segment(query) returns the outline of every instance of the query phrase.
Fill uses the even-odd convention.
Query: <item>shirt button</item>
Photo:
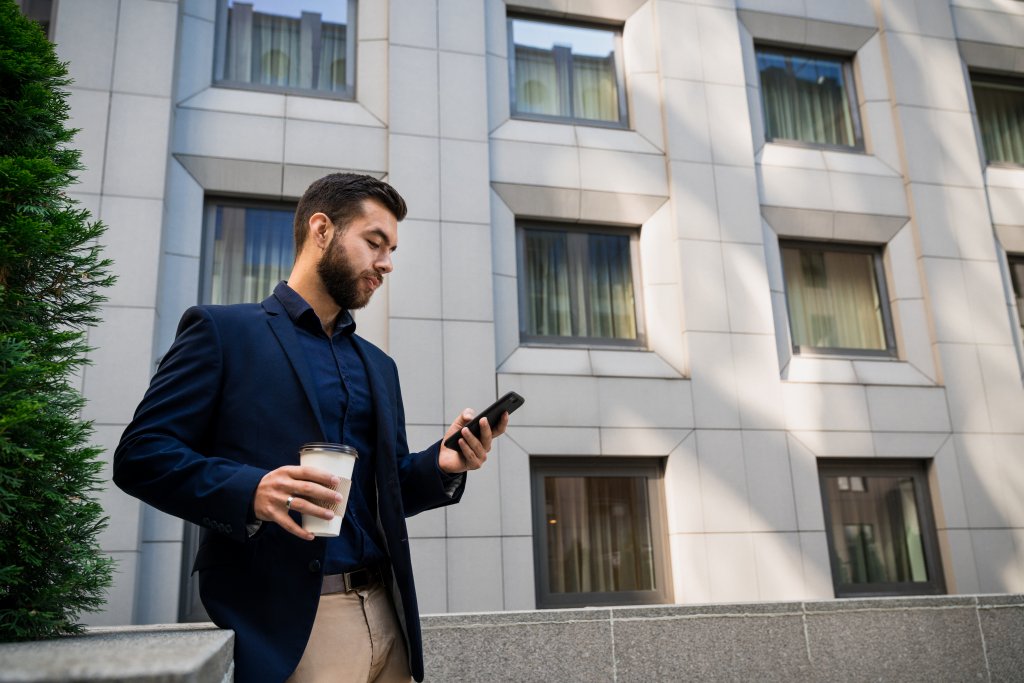
[[[321,562],[318,560],[313,560],[309,562],[308,568],[309,572],[315,574],[320,572],[321,568]]]

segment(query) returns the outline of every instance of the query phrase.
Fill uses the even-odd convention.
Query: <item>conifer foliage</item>
[[[96,323],[102,288],[112,284],[108,261],[102,259],[97,241],[104,228],[64,194],[80,167],[78,151],[67,148],[75,131],[65,128],[69,110],[62,87],[69,84],[66,67],[57,60],[54,49],[37,25],[23,17],[13,0],[0,0],[0,641],[36,639],[77,632],[79,613],[102,606],[113,566],[100,550],[97,536],[106,523],[101,506],[93,498],[100,481],[99,449],[88,446],[92,425],[79,417],[84,401],[72,382],[86,360],[86,328]]]

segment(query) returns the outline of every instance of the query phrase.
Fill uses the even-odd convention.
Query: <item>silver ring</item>
[[[288,496],[285,503],[286,509],[291,509],[291,505],[293,500],[294,500],[294,496]]]

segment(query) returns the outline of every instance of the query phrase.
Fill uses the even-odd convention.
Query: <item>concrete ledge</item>
[[[211,624],[181,624],[173,625],[89,629],[84,635],[45,641],[0,644],[0,682],[63,682],[108,681],[150,683],[225,683],[233,680],[233,632],[219,629]]]
[[[827,680],[1018,680],[1024,668],[1024,595],[1004,596],[963,596],[726,605],[646,607],[431,616],[423,619],[427,681],[601,681],[752,680],[818,681]]]

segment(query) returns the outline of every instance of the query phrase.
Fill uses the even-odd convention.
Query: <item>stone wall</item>
[[[1024,679],[1024,595],[971,596],[561,610],[440,615],[423,618],[427,681],[451,683],[464,681],[623,682],[746,680],[771,681],[1007,681]],[[105,681],[224,683],[233,679],[232,634],[207,624],[92,629],[85,636],[44,642],[0,644],[0,683]]]

